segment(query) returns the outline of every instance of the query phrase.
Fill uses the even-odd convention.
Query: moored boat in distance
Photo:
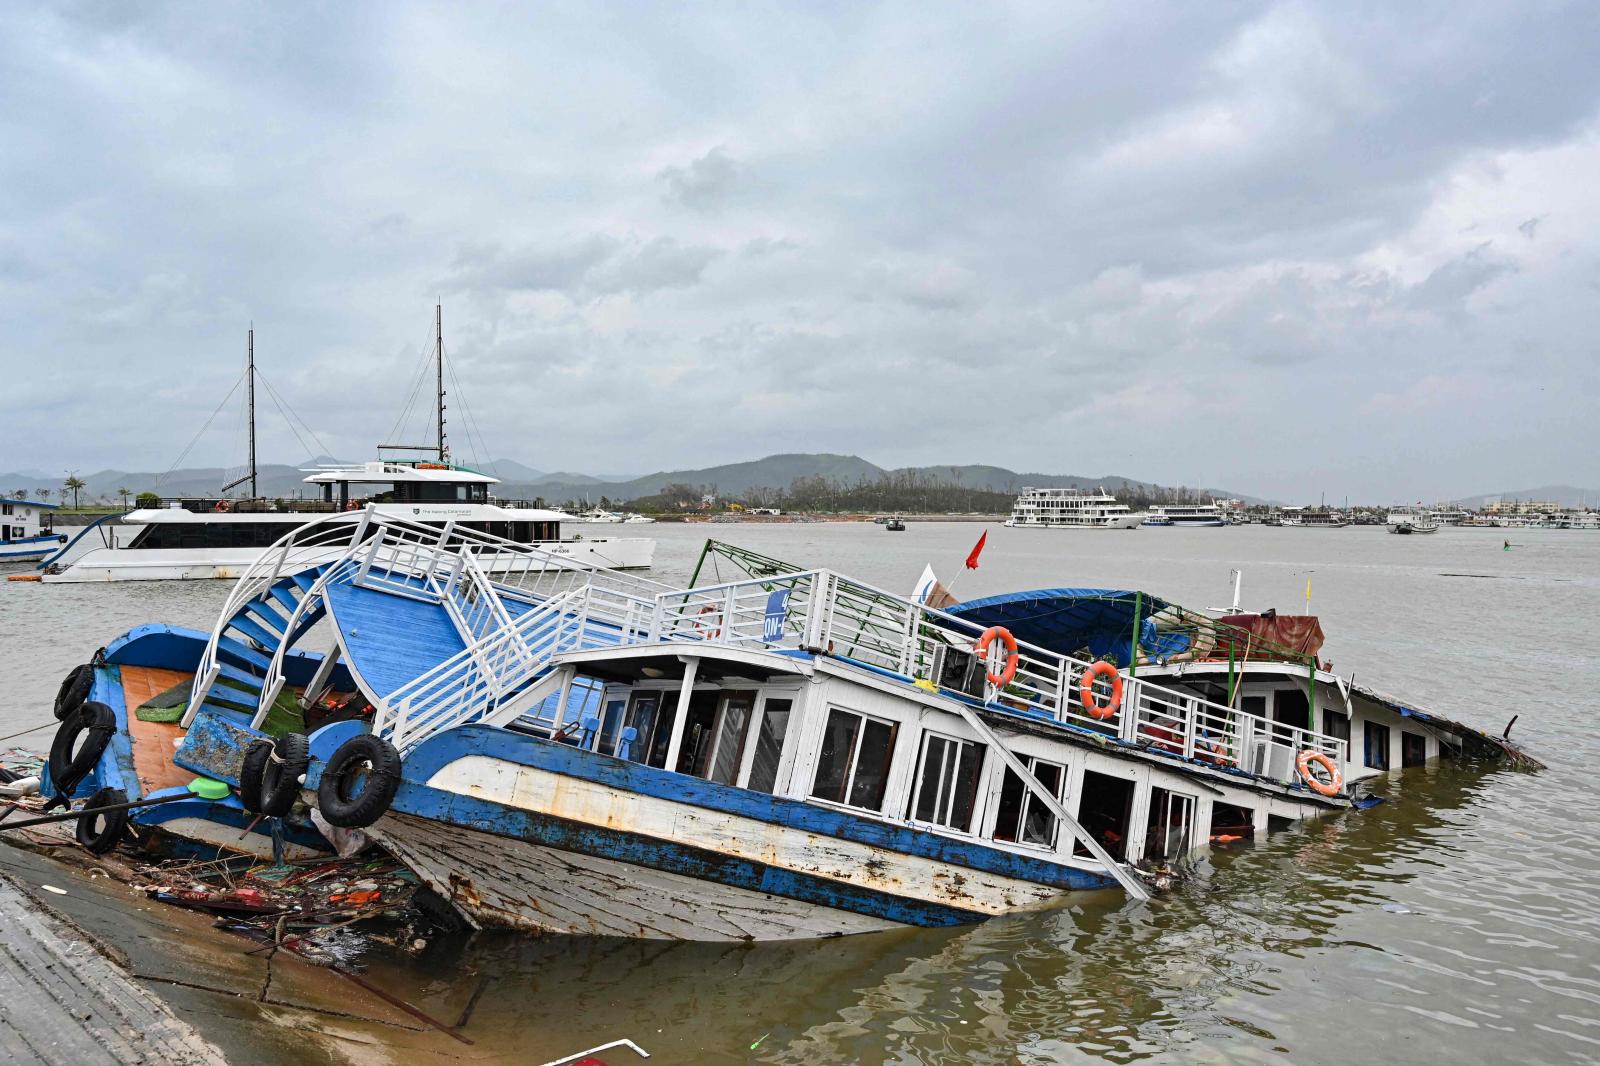
[[[647,567],[653,562],[654,541],[647,538],[563,538],[561,524],[566,516],[554,511],[504,505],[490,499],[489,490],[499,479],[449,462],[410,460],[380,460],[360,464],[323,467],[310,472],[304,481],[320,490],[321,500],[284,501],[284,510],[266,501],[195,501],[189,506],[138,509],[120,517],[117,524],[102,523],[86,528],[78,537],[99,536],[100,544],[72,557],[73,541],[58,551],[66,562],[51,560],[43,567],[43,582],[223,579],[238,578],[272,545],[294,530],[326,515],[372,504],[380,513],[404,516],[435,527],[447,538],[462,530],[474,530],[535,547],[584,565],[626,570]]]
[[[1214,502],[1207,504],[1168,504],[1152,505],[1143,524],[1153,526],[1186,526],[1219,527],[1227,525],[1227,517],[1221,507]]]
[[[1396,508],[1388,513],[1386,522],[1389,532],[1399,534],[1428,534],[1438,532],[1439,524],[1428,511]]]
[[[1014,503],[1011,515],[1005,522],[1005,526],[1035,528],[1137,529],[1149,515],[1142,512],[1134,512],[1101,489],[1092,494],[1070,488],[1041,488],[1025,487]]]
[[[0,499],[0,564],[38,561],[57,552],[68,537],[53,530],[53,518],[58,505],[15,497]]]

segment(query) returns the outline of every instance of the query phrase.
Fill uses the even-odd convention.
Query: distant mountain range
[[[541,471],[512,460],[494,460],[483,468],[503,481],[494,493],[505,499],[542,497],[549,501],[609,499],[623,501],[654,495],[673,484],[684,484],[725,496],[739,496],[761,489],[786,489],[798,478],[819,478],[847,483],[906,475],[994,492],[1015,493],[1025,486],[1064,487],[1135,492],[1152,490],[1154,484],[1118,475],[1094,476],[1020,473],[996,466],[978,465],[883,468],[855,455],[817,454],[777,454],[757,460],[698,469],[665,471],[638,477]],[[81,476],[88,486],[80,493],[83,500],[118,500],[118,488],[127,488],[134,494],[151,489],[164,496],[209,496],[242,472],[239,468],[184,468],[162,476],[155,473],[107,470]],[[268,464],[258,467],[258,490],[266,497],[311,496],[311,488],[303,484],[306,467],[339,462],[324,455],[299,466]],[[46,488],[59,493],[62,479],[40,477],[35,470],[0,474],[0,493]],[[1211,494],[1259,502],[1235,492],[1211,488]]]
[[[697,469],[672,470],[641,476],[546,472],[509,459],[493,460],[482,468],[503,481],[495,490],[502,499],[597,500],[602,496],[619,502],[658,494],[669,485],[682,484],[734,498],[761,489],[787,489],[796,479],[817,477],[849,484],[905,475],[999,493],[1015,493],[1025,486],[1094,489],[1102,486],[1112,493],[1147,493],[1158,487],[1152,483],[1114,473],[1097,476],[1019,472],[991,465],[941,465],[885,469],[858,456],[824,453],[777,454],[756,460]],[[118,499],[117,489],[127,487],[133,494],[151,489],[165,496],[210,496],[242,471],[237,468],[184,468],[162,476],[156,473],[106,470],[82,476],[89,486],[81,494],[83,501]],[[1474,508],[1491,499],[1554,501],[1565,507],[1600,504],[1600,490],[1554,485],[1463,498],[1457,502]],[[314,491],[303,483],[306,468],[340,462],[325,455],[300,465],[266,464],[258,469],[260,492],[268,497],[312,496]],[[0,474],[0,493],[47,488],[59,494],[61,479],[29,470]],[[1210,488],[1205,493],[1255,503],[1268,502],[1231,490]]]

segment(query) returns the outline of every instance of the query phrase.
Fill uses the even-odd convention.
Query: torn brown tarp
[[[1249,614],[1222,617],[1217,620],[1219,635],[1216,655],[1221,658],[1229,657],[1231,644],[1232,655],[1237,658],[1271,658],[1280,656],[1285,651],[1305,656],[1314,656],[1320,651],[1325,639],[1317,617],[1304,615],[1296,616]]]

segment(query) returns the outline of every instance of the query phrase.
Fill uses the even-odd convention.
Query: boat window
[[[881,810],[898,725],[837,708],[830,708],[812,791],[813,797],[873,810]]]
[[[646,762],[654,747],[654,732],[657,722],[661,693],[653,691],[634,694],[625,724],[635,730],[635,737],[629,757],[634,761]],[[661,764],[665,762],[663,746]]]
[[[1028,844],[1054,849],[1057,840],[1058,826],[1056,817],[1014,771],[1007,767],[1004,774],[993,835],[995,840]],[[1061,800],[1065,766],[1023,755],[1020,759],[1035,777],[1057,800]]]
[[[1134,781],[1086,770],[1079,802],[1078,820],[1086,832],[1093,836],[1114,859],[1122,860],[1125,856],[1134,792]],[[1085,856],[1090,854],[1082,842],[1075,844],[1075,854]]]
[[[1389,770],[1390,729],[1386,726],[1369,721],[1364,723],[1364,765],[1369,768],[1381,770]]]
[[[1274,732],[1284,743],[1292,743],[1294,734],[1292,730],[1309,728],[1309,704],[1306,692],[1300,688],[1275,692],[1274,705],[1274,720],[1277,724],[1274,728]]]
[[[1152,788],[1146,835],[1145,857],[1160,859],[1171,859],[1183,856],[1193,847],[1193,823],[1196,805],[1195,797],[1172,792],[1162,788]]]
[[[627,704],[626,696],[605,701],[597,747],[600,754],[615,755]]]
[[[984,745],[958,740],[929,732],[924,735],[922,756],[910,806],[910,817],[921,822],[945,826],[963,832],[969,831],[976,798],[979,776],[985,751]]]
[[[1343,713],[1334,711],[1324,711],[1321,715],[1320,727],[1322,732],[1331,737],[1342,740],[1348,744],[1350,737],[1350,721],[1349,716]]]
[[[1426,763],[1426,738],[1421,734],[1402,731],[1401,736],[1401,764],[1402,768],[1421,766]]]
[[[1218,802],[1213,802],[1210,830],[1210,843],[1217,845],[1231,844],[1240,839],[1252,838],[1254,834],[1254,816],[1252,811],[1246,807]]]
[[[717,692],[697,693],[693,699],[678,766],[678,771],[726,784],[733,784],[736,779],[755,696],[754,692],[740,691],[719,696]],[[701,708],[710,708],[707,715]]]
[[[13,504],[8,503],[0,504],[0,515],[9,516],[14,514]]]
[[[747,787],[753,790],[770,794],[774,790],[784,742],[793,704],[793,700],[768,698],[764,703]]]

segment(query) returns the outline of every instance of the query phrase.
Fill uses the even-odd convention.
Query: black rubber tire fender
[[[259,813],[274,817],[281,817],[289,813],[300,794],[303,778],[309,766],[309,744],[305,735],[298,733],[288,733],[273,741],[261,772]]]
[[[273,743],[267,739],[254,740],[247,748],[240,769],[239,799],[247,811],[258,814],[263,813],[263,775],[273,752]]]
[[[63,720],[55,735],[49,755],[49,767],[52,783],[58,796],[71,792],[95,767],[117,729],[115,715],[109,706],[95,700],[83,704],[76,713]],[[84,738],[80,748],[79,737]]]
[[[352,737],[337,749],[324,768],[318,790],[318,810],[329,824],[344,828],[363,828],[376,822],[388,809],[398,789],[401,773],[401,758],[394,746],[381,737],[368,733]]]
[[[54,715],[57,720],[64,720],[85,703],[93,686],[94,676],[94,664],[82,664],[68,673],[58,689],[54,704]]]
[[[113,788],[102,788],[91,796],[82,806],[76,823],[75,834],[78,844],[93,854],[102,855],[114,849],[125,838],[129,823],[129,812],[121,809],[98,814],[98,808],[128,803],[128,798],[122,790]]]

